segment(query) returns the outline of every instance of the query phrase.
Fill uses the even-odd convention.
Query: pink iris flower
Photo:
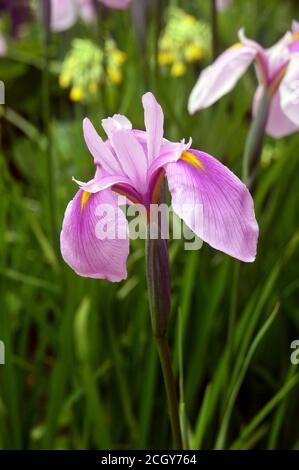
[[[91,23],[95,17],[94,4],[93,0],[51,0],[51,30],[55,32],[59,32],[67,30],[75,24],[79,17],[83,19],[87,23]],[[108,7],[116,9],[127,9],[131,1],[132,0],[97,0]]]
[[[119,281],[127,277],[126,262],[129,252],[128,223],[124,214],[117,204],[117,193],[125,195],[128,201],[141,204],[148,209],[152,203],[156,203],[161,183],[166,175],[172,199],[172,207],[174,211],[196,235],[213,247],[245,262],[251,262],[255,259],[258,234],[258,226],[255,218],[252,198],[247,188],[231,171],[209,154],[190,148],[190,143],[174,143],[163,138],[164,114],[152,93],[147,93],[142,98],[146,131],[132,130],[132,123],[124,116],[118,114],[101,122],[108,138],[104,143],[87,117],[83,123],[83,129],[85,141],[97,168],[94,179],[86,183],[78,182],[81,187],[67,208],[61,233],[61,250],[64,260],[81,276],[107,279],[111,281]],[[114,205],[118,223],[127,234],[121,239],[99,239],[96,235],[96,226],[99,219],[98,207],[102,204]],[[200,224],[195,212],[199,206],[203,208],[203,219]],[[194,210],[185,210],[186,205]]]
[[[203,70],[190,96],[188,107],[190,113],[192,114],[200,109],[210,106],[223,96],[233,89],[240,77],[244,74],[251,63],[255,61],[257,76],[259,84],[253,100],[253,115],[255,115],[265,87],[270,90],[271,105],[266,128],[267,133],[276,138],[285,136],[299,129],[299,22],[293,21],[292,32],[288,32],[272,47],[265,49],[256,42],[245,37],[243,30],[239,32],[240,42],[234,45],[221,54],[212,65]]]

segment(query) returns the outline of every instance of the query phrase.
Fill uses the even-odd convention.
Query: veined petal
[[[271,102],[269,114],[266,129],[267,134],[275,138],[279,138],[283,137],[292,133],[298,129],[298,125],[291,121],[283,110],[281,106],[281,93],[279,88],[274,94],[271,100]],[[255,115],[259,105],[260,100],[262,96],[263,91],[263,87],[259,86],[255,94],[253,102],[253,115]]]
[[[168,141],[164,141],[161,148],[161,153],[158,158],[153,161],[148,170],[148,179],[150,179],[159,169],[164,167],[168,163],[176,162],[181,156],[185,152],[190,148],[192,143],[192,139],[191,138],[187,144],[184,139],[180,143],[176,143]]]
[[[89,119],[85,118],[83,122],[83,128],[84,138],[87,146],[94,159],[95,165],[101,165],[108,173],[112,173],[121,174],[122,170],[117,160],[109,148],[104,142],[98,134]]]
[[[205,108],[213,104],[219,99],[233,89],[237,82],[247,69],[256,56],[257,52],[256,48],[239,43],[225,51],[218,57],[214,63],[202,71],[196,84],[191,93],[188,105],[188,109],[191,114],[203,108]]]
[[[61,32],[67,30],[72,27],[75,23],[77,19],[78,13],[76,3],[72,0],[51,0],[51,22],[50,27],[52,31],[57,32]]]
[[[296,57],[293,57],[289,64],[285,75],[280,85],[281,108],[288,118],[299,127],[299,54],[296,54]]]
[[[110,140],[115,151],[124,173],[131,181],[136,190],[142,194],[146,193],[147,175],[147,159],[141,144],[138,141],[132,132],[124,129],[121,129],[114,132]]]
[[[147,134],[148,160],[149,166],[155,158],[157,158],[160,152],[163,136],[164,131],[163,127],[164,121],[164,115],[161,107],[157,101],[152,93],[148,92],[142,96],[142,101],[144,109],[144,114],[145,126]]]
[[[255,260],[258,234],[258,226],[255,218],[252,198],[246,186],[227,168],[213,157],[205,153],[194,150],[190,150],[191,155],[198,160],[198,166],[181,159],[176,163],[169,163],[166,167],[166,173],[172,198],[172,206],[174,210],[194,232],[198,236],[213,247],[243,261],[250,262]]]
[[[267,57],[268,67],[268,72],[269,80],[273,80],[278,73],[286,66],[291,56],[290,49],[289,49],[292,38],[292,34],[288,31],[284,36],[277,41],[274,45],[267,49],[265,51]]]
[[[109,117],[105,119],[102,120],[102,126],[107,134],[108,138],[111,138],[113,133],[117,130],[122,129],[132,130],[132,124],[126,116],[118,114],[116,114],[112,116],[114,117]]]
[[[295,53],[299,52],[299,22],[294,20],[292,22],[292,31],[291,42],[289,46],[289,51],[290,49],[291,53]]]
[[[150,166],[148,170],[148,192],[151,203],[156,203],[160,196],[161,183],[164,178],[165,174],[165,168],[168,163],[172,163],[177,162],[184,152],[186,152],[190,147],[192,142],[192,138],[186,145],[184,138],[180,143],[167,142],[163,142],[161,149],[161,155],[154,160]]]
[[[122,211],[117,205],[116,198],[117,196],[110,191],[105,191],[95,194],[86,195],[83,190],[79,190],[74,198],[68,205],[64,218],[60,239],[62,256],[68,265],[78,274],[85,277],[104,279],[115,282],[120,281],[127,277],[126,262],[129,251],[128,224]],[[102,233],[102,224],[107,230],[107,238],[103,238]]]

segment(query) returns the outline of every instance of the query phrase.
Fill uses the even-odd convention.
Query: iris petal
[[[95,164],[100,166],[109,173],[113,173],[120,174],[122,171],[121,167],[112,152],[97,133],[94,127],[88,118],[85,118],[83,122],[83,128],[84,138],[87,146],[91,154],[93,155]]]
[[[274,94],[271,101],[271,105],[266,128],[266,132],[271,136],[275,138],[279,138],[283,137],[292,133],[298,129],[298,125],[291,121],[288,117],[284,111],[281,106],[281,93],[279,88]],[[262,86],[258,86],[253,102],[253,114],[254,116],[258,108],[259,104],[263,91]]]
[[[294,122],[299,127],[299,57],[297,53],[297,56],[291,60],[289,64],[285,75],[280,85],[281,106],[284,112],[290,120]]]
[[[148,163],[151,164],[154,159],[158,157],[160,150],[162,142],[164,130],[163,131],[164,115],[162,109],[158,102],[156,100],[153,94],[149,92],[142,96],[142,101],[144,109],[144,115],[147,138],[148,156]]]
[[[66,209],[60,238],[62,255],[67,264],[78,274],[85,277],[104,279],[115,282],[119,281],[127,277],[126,262],[129,251],[128,224],[122,211],[117,205],[117,196],[109,190],[103,191],[95,194],[91,194],[87,197],[83,191],[79,190]],[[102,239],[97,235],[98,229],[98,224],[101,223],[101,208],[109,208],[105,222],[109,228],[109,235],[106,239]],[[121,237],[116,236],[121,233]]]
[[[255,260],[258,234],[258,226],[255,218],[252,198],[247,188],[231,171],[213,157],[205,153],[194,150],[189,150],[204,168],[199,168],[181,159],[176,163],[169,163],[166,167],[166,173],[170,192],[172,196],[172,206],[175,213],[184,220],[188,227],[192,229],[195,234],[213,247],[243,261],[250,262]]]
[[[225,51],[217,58],[215,62],[204,70],[199,77],[198,81],[192,91],[189,99],[188,110],[192,114],[200,109],[210,106],[223,96],[233,89],[237,82],[247,69],[257,54],[256,48],[238,43]]]

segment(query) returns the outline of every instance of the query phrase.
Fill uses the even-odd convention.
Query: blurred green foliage
[[[132,241],[128,280],[119,284],[80,278],[63,263],[57,246],[52,244],[49,211],[48,179],[42,109],[42,82],[43,54],[40,30],[37,21],[28,28],[26,37],[10,44],[8,57],[0,59],[0,77],[6,84],[6,106],[1,107],[0,192],[0,338],[6,345],[6,366],[0,366],[0,449],[170,448],[171,440],[164,390],[157,356],[151,335],[144,270],[144,247],[142,241]],[[172,281],[172,309],[170,335],[175,372],[183,369],[184,404],[191,448],[282,448],[299,449],[298,410],[299,368],[290,364],[290,342],[299,337],[299,248],[299,195],[298,191],[299,133],[277,141],[267,137],[254,198],[260,233],[257,261],[252,265],[241,264],[205,245],[199,252],[185,252],[180,241],[170,242]],[[145,56],[136,40],[130,12],[110,12],[100,33],[82,23],[62,34],[52,34],[50,49],[51,146],[53,154],[57,224],[60,228],[66,205],[77,191],[71,176],[88,181],[93,175],[93,164],[82,137],[82,118],[88,115],[100,131],[100,118],[115,113],[127,114],[136,128],[144,128],[140,96],[147,90],[153,91],[165,110],[165,134],[169,139],[193,138],[194,146],[214,155],[240,175],[243,148],[250,122],[251,103],[256,83],[253,69],[240,81],[235,90],[212,107],[190,117],[185,104],[199,72],[198,65],[190,66],[186,75],[176,79],[157,66],[155,55],[158,33],[164,25],[163,11],[169,2],[161,1],[151,6],[147,27]],[[58,87],[59,66],[74,37],[96,38],[109,33],[127,54],[122,85],[104,85],[88,105],[69,102],[68,92]],[[238,29],[244,25],[247,35],[270,46],[289,28],[292,18],[298,19],[297,0],[234,0],[233,5],[218,15],[219,51],[235,42]],[[204,21],[210,22],[210,2],[206,0],[172,2]]]

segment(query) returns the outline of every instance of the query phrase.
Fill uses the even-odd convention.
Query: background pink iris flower
[[[7,46],[6,41],[3,35],[0,32],[0,57],[2,57],[6,56],[7,52]]]
[[[256,91],[253,102],[253,114],[255,114],[262,95],[264,86],[269,88],[271,97],[271,105],[266,130],[268,134],[274,137],[281,137],[298,130],[299,126],[299,22],[293,21],[292,32],[288,32],[272,47],[265,49],[256,42],[245,37],[243,31],[239,31],[240,42],[234,45],[219,56],[214,63],[202,72],[189,98],[188,111],[192,113],[211,105],[231,90],[253,61],[255,61],[259,85]]]
[[[232,0],[216,0],[216,7],[218,11],[222,11],[231,6],[232,2]]]
[[[127,277],[126,262],[129,251],[129,239],[100,240],[96,237],[97,207],[102,203],[114,204],[118,223],[128,232],[127,222],[123,213],[117,205],[117,191],[127,195],[128,199],[142,204],[147,207],[155,201],[155,189],[159,180],[166,174],[171,195],[173,211],[192,229],[195,234],[215,248],[243,261],[251,262],[255,259],[258,231],[251,195],[245,185],[227,168],[213,157],[201,151],[190,149],[190,144],[181,143],[175,144],[163,138],[163,110],[150,92],[143,96],[146,131],[133,130],[130,121],[124,116],[116,115],[101,122],[109,140],[104,142],[98,134],[89,120],[85,118],[83,126],[85,141],[92,155],[97,168],[95,178],[86,184],[80,183],[81,187],[74,198],[69,204],[65,214],[61,236],[61,252],[66,262],[81,276],[107,279],[111,281],[119,281]],[[199,224],[194,212],[200,203],[203,208],[203,223]],[[195,210],[185,212],[186,204],[191,205]]]
[[[72,27],[76,22],[78,18],[82,18],[85,22],[89,23],[93,21],[95,17],[94,4],[93,0],[51,0],[51,31],[58,32],[64,31]],[[108,7],[118,9],[127,9],[131,1],[132,0],[97,0]]]

